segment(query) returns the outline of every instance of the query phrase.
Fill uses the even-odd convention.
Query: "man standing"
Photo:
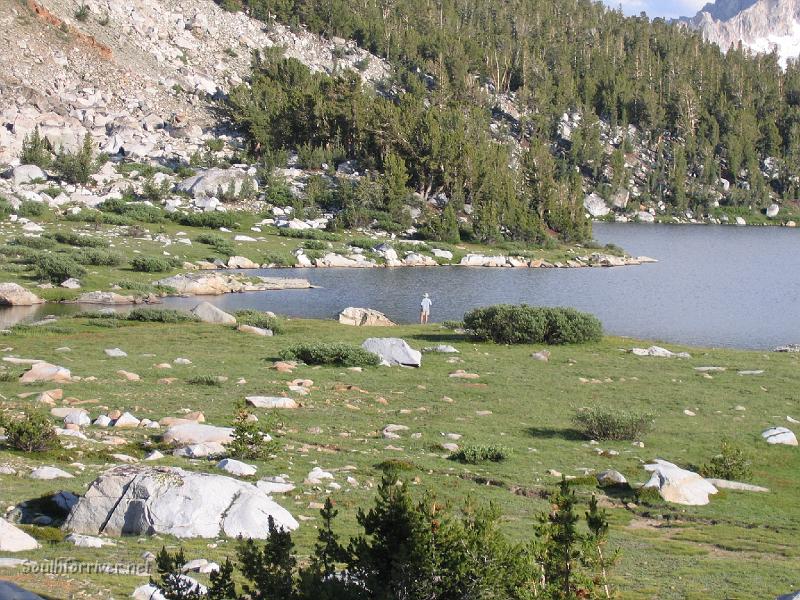
[[[423,297],[420,304],[421,308],[420,319],[420,324],[427,324],[429,319],[430,311],[432,304],[431,300],[428,293],[424,293]]]

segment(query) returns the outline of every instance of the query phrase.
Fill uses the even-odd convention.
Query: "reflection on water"
[[[618,244],[633,254],[651,256],[660,260],[657,264],[609,269],[500,269],[478,268],[316,269],[266,270],[259,274],[308,278],[319,289],[233,294],[205,299],[225,310],[252,308],[298,317],[333,318],[346,306],[370,307],[381,311],[397,322],[414,322],[418,317],[420,298],[427,291],[434,301],[431,320],[460,319],[467,309],[495,303],[520,303],[570,306],[596,314],[612,334],[696,345],[765,348],[800,341],[800,231],[783,228],[595,224],[595,235],[599,242]],[[39,318],[43,315],[76,311],[78,306],[49,306],[31,309],[0,310],[0,323],[7,327],[13,318]],[[191,308],[199,301],[194,298],[165,299],[163,307]]]

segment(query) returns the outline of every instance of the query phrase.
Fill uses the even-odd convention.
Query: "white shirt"
[[[430,312],[430,310],[432,303],[431,299],[427,297],[426,297],[422,299],[421,303],[421,307],[423,312]]]

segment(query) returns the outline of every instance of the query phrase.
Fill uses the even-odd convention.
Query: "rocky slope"
[[[240,13],[224,12],[209,0],[175,1],[134,0],[123,3],[107,0],[80,2],[73,0],[0,0],[0,45],[13,50],[0,55],[0,162],[15,163],[25,134],[38,125],[51,141],[73,151],[88,130],[101,148],[113,155],[123,145],[126,155],[182,159],[203,139],[201,128],[216,125],[211,110],[213,101],[243,80],[253,50],[277,46],[315,70],[329,72],[357,66],[365,82],[380,80],[389,72],[385,62],[342,40],[328,41],[301,30],[294,31],[277,24],[269,27]]]
[[[718,0],[714,3],[705,5],[693,18],[682,21],[699,30],[707,40],[717,43],[724,51],[741,42],[746,46],[756,52],[777,52],[781,64],[785,66],[789,59],[796,59],[800,54],[800,0]]]

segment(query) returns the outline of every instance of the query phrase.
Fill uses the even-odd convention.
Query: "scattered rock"
[[[169,427],[163,436],[163,440],[168,443],[175,444],[194,444],[210,442],[216,442],[222,444],[229,444],[232,440],[233,429],[224,427],[195,423],[188,423]]]
[[[605,487],[626,484],[627,480],[622,474],[615,470],[609,469],[597,474],[596,477],[599,487]]]
[[[762,433],[762,438],[765,439],[768,444],[796,446],[798,445],[798,441],[794,433],[786,427],[773,427],[766,430]]]
[[[456,348],[451,345],[439,345],[432,347],[427,347],[422,349],[422,353],[435,353],[454,354],[458,354],[459,352]]]
[[[4,519],[0,517],[0,551],[9,552],[15,552],[32,550],[37,549],[39,545],[36,540]],[[0,598],[4,596],[0,593]],[[2,588],[0,588],[0,592],[2,592]]]
[[[719,489],[726,489],[740,491],[746,491],[764,493],[770,492],[768,488],[740,482],[711,478],[707,478],[707,481],[715,487]]]
[[[551,354],[550,350],[542,350],[531,354],[531,357],[535,360],[542,362],[548,362]]]
[[[236,325],[236,318],[232,315],[223,311],[215,306],[207,302],[202,302],[191,310],[191,313],[197,317],[201,321],[205,323],[231,325]]]
[[[369,338],[362,344],[362,348],[379,356],[386,365],[393,366],[399,365],[401,366],[420,367],[422,355],[419,351],[413,349],[403,340],[399,338]]]
[[[304,482],[305,484],[314,485],[321,484],[325,480],[333,480],[334,478],[333,474],[329,472],[325,471],[319,467],[314,467],[308,474]]]
[[[290,398],[280,397],[248,396],[246,399],[247,404],[259,408],[273,409],[278,408],[294,409],[299,407],[298,406],[297,402]]]
[[[105,349],[105,353],[108,357],[117,358],[123,358],[128,356],[126,352],[118,348],[113,348],[111,349]]]
[[[219,462],[216,466],[232,475],[241,476],[251,476],[255,474],[257,470],[257,467],[232,459],[226,458]]]
[[[191,472],[178,468],[157,468],[122,466],[108,471],[93,482],[86,493],[72,509],[65,523],[65,530],[91,535],[145,535],[160,534],[186,538],[196,537],[213,538],[223,535],[259,539],[268,538],[267,517],[272,516],[277,527],[286,530],[294,530],[299,526],[289,512],[271,500],[265,492],[254,485],[224,476]]]
[[[269,337],[273,336],[273,330],[261,328],[254,326],[241,324],[237,327],[237,331],[256,335],[265,337]]]
[[[347,307],[338,315],[339,323],[354,326],[393,326],[397,325],[382,313],[376,310],[365,308]]]
[[[447,375],[451,378],[466,379],[476,379],[480,378],[480,374],[470,373],[463,370],[457,370]]]
[[[104,546],[111,546],[116,545],[112,542],[97,537],[79,534],[71,533],[64,540],[71,543],[76,547],[91,548],[100,548]]]
[[[645,465],[644,469],[652,473],[651,478],[643,487],[657,489],[664,500],[678,504],[699,506],[709,504],[709,495],[717,493],[717,489],[698,474],[681,468],[674,464],[664,460],[656,459],[653,464]]]
[[[120,376],[128,381],[140,381],[140,377],[137,373],[130,372],[123,370],[118,370],[116,373]]]
[[[44,362],[37,362],[31,366],[30,370],[23,374],[20,379],[20,383],[53,382],[67,382],[71,381],[71,374],[70,370],[63,367]]]
[[[632,348],[631,353],[637,356],[645,356],[665,358],[691,358],[690,354],[684,352],[674,353],[664,348],[657,346],[652,346],[646,349],[638,348]]]
[[[27,290],[23,287],[15,283],[0,283],[0,306],[4,305],[9,306],[30,306],[44,303],[44,301],[33,293]]]
[[[124,412],[120,417],[115,420],[114,425],[115,428],[137,428],[140,424],[140,420],[128,412]]]
[[[29,478],[39,480],[51,480],[63,478],[73,478],[73,475],[62,470],[51,466],[40,466],[35,469],[29,474]]]

